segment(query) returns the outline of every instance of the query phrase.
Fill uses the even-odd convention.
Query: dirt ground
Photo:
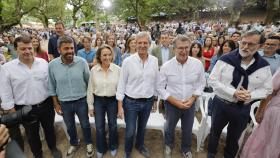
[[[151,158],[163,158],[163,145],[164,147],[163,136],[161,132],[162,131],[153,130],[149,130],[148,128],[145,139],[145,144],[150,150],[151,154]],[[58,148],[62,151],[63,155],[63,157],[65,157],[67,149],[69,145],[68,141],[61,126],[57,124],[55,125],[57,140]],[[199,152],[196,152],[196,138],[193,134],[192,146],[192,150],[193,158],[206,158],[207,156],[207,139],[204,146],[204,150]],[[78,124],[78,133],[79,137],[81,140],[81,145],[79,149],[74,156],[74,158],[86,158],[86,149],[84,143],[83,145],[83,140],[82,133],[80,129],[80,126]],[[122,158],[124,153],[124,137],[125,129],[120,127],[119,132],[119,144],[118,153],[116,157],[117,158]],[[181,134],[179,130],[176,132],[175,141],[175,147],[173,150],[173,158],[180,158],[182,157],[180,151],[180,140]],[[47,142],[43,140],[43,149],[44,157],[47,158],[51,158],[51,156],[50,152],[47,147],[46,143]],[[25,154],[26,154],[28,158],[32,158],[32,154],[30,150],[30,148],[27,142],[26,137],[25,139]],[[219,146],[217,158],[222,158],[222,154],[224,143],[224,138],[222,138]],[[144,158],[143,156],[138,153],[139,152],[134,149],[133,148],[132,157],[135,158]],[[92,128],[93,140],[93,142],[95,142],[95,128]],[[111,158],[110,152],[107,152],[104,158]],[[95,144],[94,145],[94,149],[96,149]],[[97,155],[95,154],[94,158]]]

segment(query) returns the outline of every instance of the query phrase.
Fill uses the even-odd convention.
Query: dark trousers
[[[30,147],[33,154],[35,158],[41,158],[43,154],[42,153],[42,144],[40,138],[39,131],[40,123],[42,127],[43,128],[48,147],[51,151],[52,150],[56,149],[56,139],[54,127],[54,118],[55,114],[52,101],[50,97],[47,99],[42,103],[38,106],[36,105],[32,106],[32,109],[28,116],[34,117],[35,120],[28,122],[23,122],[23,123]],[[16,110],[22,109],[21,108],[25,105],[17,105],[15,106]]]
[[[136,145],[135,143],[136,148],[141,149],[144,145],[144,139],[146,127],[146,125],[148,121],[154,100],[153,97],[149,98],[145,100],[136,100],[125,97],[123,101],[123,106],[125,118],[126,125],[125,140],[125,151],[128,156],[131,152],[133,147],[133,142],[136,128],[137,126]]]
[[[61,101],[61,107],[63,114],[63,119],[67,128],[67,131],[70,138],[70,144],[74,146],[78,145],[79,144],[76,127],[75,116],[76,115],[77,115],[81,126],[84,138],[85,143],[88,144],[92,144],[91,127],[89,122],[88,111],[88,107],[86,99],[86,97],[84,97],[77,100],[71,101]]]
[[[105,116],[107,112],[108,123],[109,129],[109,148],[110,150],[114,150],[118,148],[118,143],[117,122],[117,112],[118,110],[117,105],[117,101],[115,97],[104,97],[94,96],[94,106],[95,114],[96,134],[96,143],[97,151],[100,153],[104,153],[106,152],[108,148],[105,133],[106,135],[105,128]]]
[[[243,105],[241,106],[236,104],[232,104],[226,103],[216,97],[214,97],[213,101],[214,107],[212,115],[212,122],[208,146],[208,158],[214,158],[217,151],[217,148],[221,133],[224,127],[228,124],[226,140],[226,145],[224,151],[224,158],[234,158],[237,153],[239,147],[238,145],[238,141],[243,131],[246,127],[249,117],[250,109],[251,105]]]
[[[166,111],[166,117],[165,136],[165,144],[172,148],[173,148],[174,142],[175,128],[180,118],[181,120],[182,137],[181,140],[181,151],[185,153],[191,151],[192,131],[193,124],[194,120],[195,107],[193,104],[189,109],[183,110],[179,109],[173,105],[166,101],[164,105],[165,105]]]

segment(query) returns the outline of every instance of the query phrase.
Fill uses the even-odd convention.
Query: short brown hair
[[[108,44],[104,44],[102,45],[100,46],[102,47],[99,47],[96,53],[96,56],[95,57],[98,64],[102,64],[101,59],[101,53],[103,49],[109,49],[111,51],[113,58],[112,59],[112,63],[114,59],[114,52],[111,46],[107,45]]]
[[[26,34],[24,34],[20,36],[15,39],[14,44],[14,48],[17,49],[18,45],[18,43],[22,42],[23,43],[28,44],[33,42],[30,41],[32,41],[30,36]]]
[[[62,21],[58,21],[55,23],[55,27],[57,25],[62,25],[64,29],[64,23]]]
[[[57,41],[57,47],[60,48],[63,43],[74,43],[73,39],[71,37],[67,36],[64,36],[60,37]]]

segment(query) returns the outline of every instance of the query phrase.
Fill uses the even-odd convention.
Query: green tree
[[[13,26],[20,24],[21,18],[25,15],[29,13],[37,7],[34,7],[38,4],[37,0],[0,0],[0,32],[2,32],[6,30],[11,28]]]
[[[81,12],[81,8],[84,6],[88,6],[86,5],[90,6],[93,2],[92,0],[68,0],[68,3],[73,6],[72,14],[73,26],[74,27],[76,27],[77,20],[78,20],[77,14],[80,10]]]
[[[280,10],[280,0],[267,0],[266,13],[265,24],[269,24],[270,23],[274,21],[272,20],[276,20],[276,15],[278,14],[279,16]],[[278,18],[279,20],[279,17]]]
[[[66,3],[66,0],[38,0],[38,4],[33,11],[29,13],[29,15],[37,18],[40,19],[46,29],[48,27],[49,23],[48,21],[49,19],[62,20],[64,16]]]

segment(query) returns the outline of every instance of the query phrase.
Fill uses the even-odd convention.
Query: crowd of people
[[[66,30],[63,22],[59,21],[55,23],[55,31],[45,30],[19,29],[13,28],[9,32],[1,34],[0,47],[0,87],[1,107],[5,113],[11,113],[21,109],[25,106],[32,105],[32,109],[29,115],[34,119],[23,123],[30,147],[34,157],[43,158],[42,146],[38,128],[42,126],[48,147],[54,158],[62,158],[62,151],[58,149],[54,126],[55,112],[63,117],[69,137],[69,147],[66,152],[66,156],[72,156],[80,146],[80,141],[77,136],[75,114],[79,119],[83,134],[87,157],[92,157],[95,152],[93,143],[95,143],[97,157],[102,158],[108,150],[113,157],[117,156],[119,146],[117,124],[117,118],[124,119],[126,126],[125,131],[124,158],[131,158],[133,146],[146,158],[152,157],[150,151],[144,144],[146,127],[151,111],[156,110],[158,104],[164,108],[165,123],[164,138],[164,158],[171,158],[174,145],[174,139],[176,124],[181,120],[182,137],[181,142],[181,153],[184,158],[191,158],[192,130],[195,114],[195,103],[198,97],[202,95],[206,86],[212,86],[215,96],[211,103],[212,108],[211,127],[208,143],[208,158],[215,158],[221,133],[224,127],[228,124],[224,154],[224,158],[235,158],[239,148],[238,141],[249,121],[250,106],[256,101],[263,100],[256,114],[257,121],[261,123],[248,139],[241,153],[241,158],[280,158],[280,139],[279,135],[280,125],[280,94],[279,90],[280,60],[280,25],[243,24],[236,28],[223,21],[200,23],[177,23],[173,22],[162,24],[154,23],[148,24],[148,32],[141,31],[133,24],[112,26],[101,29],[81,27],[77,29]],[[18,126],[9,127],[9,135],[24,149],[23,140]],[[96,135],[96,142],[93,142],[89,117],[95,117]],[[42,41],[48,40],[48,50],[42,49]],[[106,140],[106,118],[107,116],[109,140]],[[209,78],[205,77],[208,72]]]

